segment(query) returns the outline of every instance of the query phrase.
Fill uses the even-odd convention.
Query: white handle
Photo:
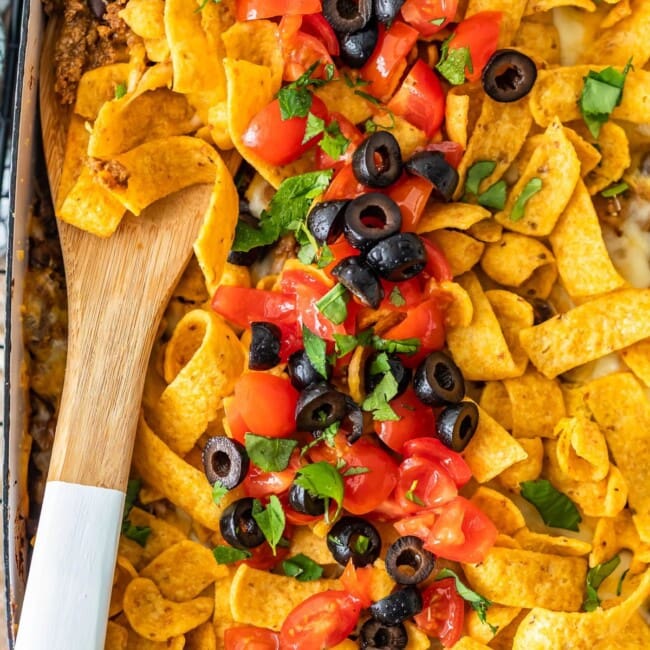
[[[19,626],[16,650],[102,650],[104,646],[108,612],[125,495],[117,490],[54,481],[47,483]]]

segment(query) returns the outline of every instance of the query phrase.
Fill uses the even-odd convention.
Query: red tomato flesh
[[[245,625],[228,628],[224,631],[224,646],[225,650],[279,650],[280,644],[278,633],[271,630],[250,625]]]
[[[500,26],[502,18],[502,12],[487,11],[477,13],[458,24],[449,43],[449,49],[459,49],[469,47],[472,65],[472,72],[467,67],[464,74],[469,81],[478,81],[487,62],[497,48],[498,44]]]
[[[243,21],[267,18],[288,15],[320,13],[322,9],[321,0],[237,0],[236,5],[236,13],[237,21]]]
[[[457,591],[454,578],[447,578],[433,582],[422,592],[423,608],[421,612],[414,616],[415,623],[421,630],[431,637],[438,638],[444,647],[449,648],[456,644],[462,635],[463,627],[465,606],[464,601]]]
[[[431,36],[444,28],[449,22],[453,21],[457,10],[458,0],[406,0],[401,9],[402,16],[404,20],[415,28],[424,36]]]

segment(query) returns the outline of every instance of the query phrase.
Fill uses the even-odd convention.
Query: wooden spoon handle
[[[125,494],[117,490],[50,481],[47,486],[40,519],[36,544],[31,563],[29,580],[22,608],[15,650],[102,650],[104,646],[112,582]],[[52,602],[55,593],[57,602]]]

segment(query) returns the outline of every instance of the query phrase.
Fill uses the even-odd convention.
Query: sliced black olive
[[[299,396],[296,407],[296,426],[299,431],[313,431],[325,428],[335,422],[340,421],[346,416],[347,410],[346,395],[323,382],[319,382],[304,389]]]
[[[412,373],[411,369],[405,367],[398,355],[388,354],[387,357],[390,371],[398,385],[398,395],[402,394],[410,384]],[[376,352],[367,358],[365,365],[364,384],[366,393],[371,393],[374,389],[384,377],[384,373],[375,369],[373,370],[373,365],[380,353]]]
[[[412,617],[421,611],[423,606],[422,598],[418,590],[412,586],[407,586],[372,604],[369,609],[373,618],[386,625],[397,625]]]
[[[353,257],[355,256],[342,259],[332,270],[332,275],[338,279],[338,281],[364,304],[374,309],[378,308],[384,295],[383,288],[376,274],[361,261],[359,257]]]
[[[393,282],[401,282],[413,278],[425,269],[427,261],[427,254],[423,242],[417,234],[409,232],[400,232],[381,241],[374,246],[367,252],[366,263],[383,278]]]
[[[496,51],[488,61],[482,73],[481,80],[484,91],[495,101],[507,103],[519,100],[530,92],[537,78],[537,69],[533,60],[526,55],[516,50],[508,49],[502,49]]]
[[[348,33],[357,31],[361,29],[367,24],[371,17],[372,13],[372,0],[323,0],[322,5],[322,14],[336,32],[343,33]]]
[[[305,350],[299,350],[291,355],[288,360],[287,369],[292,384],[297,390],[302,390],[315,383],[323,381],[323,378],[311,363]],[[329,377],[332,369],[331,365],[326,361],[326,369]]]
[[[379,241],[400,231],[402,223],[402,216],[398,205],[389,197],[383,194],[372,192],[353,199],[348,205],[344,214],[344,234],[349,243],[355,248],[366,251]]]
[[[374,13],[378,21],[382,23],[392,23],[399,12],[405,0],[373,0]]]
[[[465,395],[465,388],[464,379],[460,370],[451,357],[441,351],[430,353],[416,370],[414,377],[414,390],[420,401],[431,406],[443,406],[447,404],[455,404],[461,401]]]
[[[349,201],[341,200],[317,203],[310,212],[307,218],[307,225],[309,230],[319,244],[332,244],[342,232],[343,228],[343,212]]]
[[[378,41],[379,33],[377,21],[372,17],[369,22],[360,30],[353,32],[341,34],[338,37],[340,48],[340,55],[343,62],[351,68],[358,69],[362,67],[368,60],[372,54]]]
[[[377,131],[365,139],[354,152],[352,160],[352,171],[359,182],[369,187],[378,188],[387,187],[396,181],[402,173],[403,166],[400,147],[398,142],[392,134],[386,131]]]
[[[347,412],[344,424],[347,433],[346,438],[349,443],[354,443],[360,438],[363,432],[363,413],[359,405],[350,397],[346,395],[346,400]]]
[[[409,173],[420,176],[430,181],[434,186],[434,192],[439,200],[449,201],[453,196],[459,181],[459,175],[455,168],[446,161],[444,155],[438,151],[423,151],[415,154],[405,163],[405,168]]]
[[[250,266],[261,258],[269,250],[269,246],[259,246],[246,251],[230,251],[228,255],[227,261],[232,264],[239,266]],[[238,223],[243,223],[255,229],[259,228],[259,220],[247,212],[247,203],[240,201],[240,211]],[[246,210],[242,210],[244,206]]]
[[[88,6],[93,15],[98,19],[102,20],[104,15],[106,12],[106,2],[103,0],[88,0]]]
[[[537,325],[548,320],[554,316],[556,312],[552,305],[546,300],[539,298],[529,298],[528,301],[533,307],[534,319],[534,325]]]
[[[233,489],[243,481],[248,471],[249,465],[249,459],[246,449],[241,443],[226,436],[216,436],[208,439],[202,453],[202,457],[204,468],[208,480],[212,486],[218,481],[226,489]]]
[[[280,360],[281,332],[278,326],[269,322],[252,322],[251,327],[252,337],[249,352],[249,361],[248,365],[250,370],[267,370],[277,365]]]
[[[424,549],[422,540],[414,536],[404,536],[397,539],[390,547],[387,552],[385,561],[387,573],[399,584],[406,585],[414,585],[426,579],[431,573],[435,565],[435,559],[432,553]]]
[[[253,517],[253,507],[254,499],[250,497],[245,497],[230,504],[222,513],[219,524],[221,533],[225,541],[232,546],[243,550],[256,547],[262,544],[266,538]]]
[[[368,619],[361,628],[360,633],[361,648],[372,650],[401,650],[407,647],[408,643],[408,634],[404,624],[400,624],[392,626],[385,625],[378,621],[373,619]]]
[[[299,513],[315,516],[323,515],[325,512],[325,500],[321,498],[312,496],[305,488],[292,482],[289,492],[288,500],[291,507]]]
[[[445,407],[441,412],[436,420],[437,436],[445,446],[457,452],[461,452],[465,448],[472,438],[476,430],[478,423],[479,413],[476,406],[473,402],[465,401],[458,404]]]
[[[359,517],[346,516],[339,520],[330,530],[327,537],[327,545],[334,558],[340,565],[345,566],[351,558],[355,567],[362,567],[373,563],[379,556],[381,549],[381,538],[376,528],[367,521]]]

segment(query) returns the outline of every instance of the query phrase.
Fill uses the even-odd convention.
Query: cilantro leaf
[[[457,593],[476,611],[480,621],[488,625],[494,635],[499,628],[492,625],[487,621],[486,616],[487,610],[493,602],[470,589],[462,582],[457,574],[450,569],[445,568],[439,571],[435,579],[439,580],[450,577],[454,579]]]
[[[622,181],[608,187],[601,191],[601,195],[605,198],[610,198],[618,195],[624,192],[629,189],[629,185],[626,182]]]
[[[322,576],[323,568],[313,560],[304,554],[300,553],[282,562],[282,567],[285,575],[293,577],[300,581],[304,582],[318,579]]]
[[[357,347],[358,343],[357,337],[353,335],[348,335],[334,334],[335,348],[338,357],[343,357],[349,353]]]
[[[389,300],[394,306],[399,307],[406,305],[406,301],[400,290],[398,286],[395,286],[392,290],[389,296]]]
[[[360,534],[354,538],[353,543],[353,551],[358,555],[363,556],[367,552],[370,545],[370,537]]]
[[[417,479],[411,483],[409,490],[405,493],[405,497],[412,502],[423,507],[425,504],[415,493],[418,483]]]
[[[285,515],[281,503],[276,495],[270,495],[268,506],[264,507],[258,499],[254,499],[253,506],[252,515],[272,549],[274,556],[276,553],[276,548],[281,539],[285,526]]]
[[[141,488],[141,480],[137,479],[130,479],[128,482],[126,491],[124,509],[124,514],[123,512],[124,519],[128,517]]]
[[[343,477],[347,477],[359,475],[368,473],[371,471],[368,467],[360,466],[355,466],[351,467],[348,467],[342,474]]]
[[[128,481],[125,498],[121,531],[124,536],[134,541],[144,547],[151,532],[151,528],[147,526],[137,526],[131,523],[128,517],[134,505],[141,487],[141,481],[138,479],[133,479]]]
[[[347,303],[350,297],[346,288],[340,284],[336,284],[330,291],[317,301],[316,306],[319,311],[334,324],[340,324],[344,322],[347,317]]]
[[[239,549],[229,546],[216,546],[212,552],[218,564],[229,564],[252,557],[252,553],[244,549]]]
[[[332,121],[325,129],[323,137],[319,143],[320,148],[333,160],[337,160],[345,153],[351,141],[343,135],[340,129],[339,123],[336,121]]]
[[[127,93],[127,87],[126,83],[118,83],[116,87],[115,86],[115,91],[114,93],[115,99],[120,99],[126,95]]]
[[[324,244],[320,249],[318,256],[317,266],[319,269],[324,268],[330,264],[334,259],[334,255],[332,251],[328,245]]]
[[[358,90],[354,90],[354,94],[358,96],[375,105],[380,105],[380,100],[372,95],[364,91]]]
[[[523,218],[526,204],[530,198],[541,190],[543,184],[541,178],[535,177],[530,179],[516,199],[510,214],[510,221],[518,221]]]
[[[374,420],[387,421],[396,421],[400,419],[388,402],[398,394],[398,383],[392,373],[389,371],[384,373],[383,377],[375,387],[370,395],[367,396],[362,405],[363,410],[372,412]]]
[[[223,0],[202,0],[201,4],[195,9],[194,13],[197,13],[201,11],[207,6],[209,2],[213,2],[215,4],[219,4]]]
[[[308,491],[311,496],[324,499],[326,503],[325,516],[327,521],[329,509],[329,499],[333,499],[337,504],[337,510],[333,519],[337,518],[341,510],[344,491],[344,485],[342,477],[335,467],[324,461],[312,463],[298,470],[294,482]]]
[[[584,611],[590,612],[595,610],[601,603],[597,590],[605,579],[617,568],[621,561],[620,555],[617,555],[605,563],[601,563],[590,569],[587,574],[586,581],[586,598],[583,604]]]
[[[311,364],[318,373],[323,379],[327,379],[326,342],[310,330],[303,324],[302,329],[302,333],[305,352]]]
[[[430,24],[437,26],[440,26],[445,22],[446,18],[444,17],[441,17],[433,19],[429,20]]]
[[[630,569],[629,570],[629,566],[625,571],[622,572],[619,578],[616,590],[616,596],[620,596],[622,592],[623,583]]]
[[[494,209],[501,210],[504,208],[506,200],[506,185],[505,181],[501,180],[492,185],[484,192],[479,195],[477,199],[478,203],[483,206]]]
[[[465,187],[465,192],[477,195],[479,194],[479,188],[481,181],[491,175],[496,167],[496,162],[487,160],[485,161],[479,161],[474,164],[468,169]]]
[[[256,247],[274,243],[281,235],[300,230],[305,221],[309,209],[313,200],[327,188],[332,175],[332,170],[322,170],[291,177],[284,180],[271,200],[268,210],[264,211],[259,221],[258,227],[254,227],[240,220],[237,225],[232,250],[239,252],[246,252]]]
[[[324,442],[329,446],[333,448],[335,444],[334,441],[335,437],[339,430],[341,425],[341,421],[335,421],[320,432],[320,434],[301,449],[301,456],[305,454],[310,449],[322,442]]]
[[[308,112],[304,136],[302,142],[303,144],[315,137],[324,132],[325,128],[325,121],[312,113]]]
[[[392,354],[399,353],[411,355],[416,353],[419,349],[421,344],[420,340],[416,338],[402,339],[384,339],[374,334],[372,337],[371,343],[374,349],[378,351],[384,351]]]
[[[282,471],[288,467],[289,462],[291,455],[297,444],[296,440],[281,438],[270,438],[250,433],[245,433],[245,447],[251,461],[261,469],[267,472],[277,472]]]
[[[454,48],[450,48],[450,43],[455,35],[453,35],[443,42],[441,49],[441,56],[439,61],[435,66],[442,76],[453,85],[459,85],[465,82],[465,68],[471,73],[473,69],[472,61],[469,47]]]
[[[218,479],[214,484],[212,488],[212,498],[214,502],[217,506],[223,498],[229,491],[225,486],[224,487]]]
[[[580,530],[578,525],[582,520],[579,511],[573,502],[563,493],[559,491],[547,480],[541,479],[533,481],[525,481],[520,483],[522,497],[528,501],[537,509],[545,524],[552,527],[557,527],[575,531]]]
[[[286,120],[295,117],[303,117],[307,116],[311,108],[313,101],[313,94],[306,88],[301,88],[290,85],[280,89],[277,96],[280,107],[281,119]]]

